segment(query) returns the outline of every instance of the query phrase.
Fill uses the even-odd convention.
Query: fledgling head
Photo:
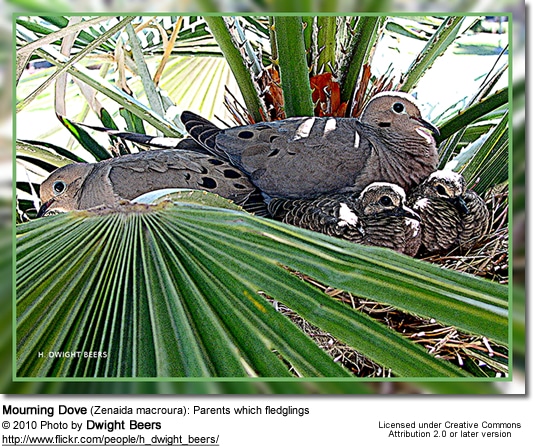
[[[358,200],[358,204],[361,214],[367,216],[377,215],[388,216],[403,216],[419,220],[420,218],[417,214],[405,205],[406,195],[402,187],[395,184],[383,182],[374,182],[365,188],[361,193]]]
[[[368,103],[362,113],[360,119],[363,123],[371,126],[382,135],[386,135],[389,139],[396,140],[400,145],[404,139],[415,140],[419,139],[423,143],[429,146],[436,146],[434,135],[439,135],[439,130],[432,124],[422,118],[421,112],[419,107],[412,96],[401,92],[383,92],[374,96]]]
[[[40,189],[41,208],[38,213],[39,217],[43,216],[52,211],[59,212],[65,212],[78,209],[80,189],[83,183],[94,167],[90,164],[78,163],[73,163],[57,169],[51,173],[49,177],[41,184]]]
[[[429,175],[429,176],[424,182],[424,189],[428,195],[446,197],[451,198],[463,195],[466,190],[466,182],[463,176],[456,172],[449,170],[438,170]]]
[[[466,182],[463,176],[460,174],[450,170],[439,170],[432,173],[420,186],[421,194],[424,198],[435,199],[443,199],[453,204],[459,213],[462,215],[468,214],[469,210],[464,200],[464,194],[466,191]]]

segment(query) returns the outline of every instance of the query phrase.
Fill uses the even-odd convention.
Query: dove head
[[[436,143],[433,135],[439,135],[439,130],[432,124],[422,118],[420,110],[413,97],[405,93],[399,92],[384,92],[376,95],[369,101],[362,113],[360,120],[362,123],[370,126],[384,139],[400,145],[412,141],[427,146],[435,147]]]
[[[416,213],[409,208],[405,206],[406,195],[404,189],[396,184],[381,182],[374,182],[365,188],[361,193],[359,197],[359,204],[363,215],[368,216],[372,215],[387,216],[402,216],[419,220],[421,219]]]
[[[448,170],[438,170],[430,175],[424,183],[424,195],[427,197],[444,199],[452,203],[461,214],[467,214],[469,210],[463,198],[463,195],[466,190],[466,182],[464,178],[461,174]]]
[[[76,163],[70,164],[55,170],[50,175],[40,186],[40,197],[42,205],[37,215],[40,217],[52,212],[65,212],[78,209],[79,194],[84,181],[93,169],[91,164]]]

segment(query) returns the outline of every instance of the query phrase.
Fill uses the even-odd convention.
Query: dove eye
[[[390,197],[388,196],[383,196],[379,199],[379,203],[384,206],[388,206],[392,205],[392,201]]]
[[[66,189],[66,183],[62,181],[57,181],[53,183],[52,188],[55,196],[62,194]]]
[[[404,112],[405,108],[403,104],[399,102],[398,102],[394,104],[392,108],[394,112],[399,113],[400,113]]]

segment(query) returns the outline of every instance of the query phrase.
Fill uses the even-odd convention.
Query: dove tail
[[[172,149],[176,148],[182,139],[181,138],[165,137],[156,137],[144,134],[125,131],[121,131],[104,127],[90,125],[82,123],[76,123],[79,125],[99,132],[103,132],[109,135],[129,141],[140,145],[165,149]]]
[[[226,154],[216,146],[216,135],[221,132],[221,129],[208,120],[190,111],[184,111],[181,115],[181,120],[190,136],[199,143],[212,154],[217,156],[228,161],[228,158]]]

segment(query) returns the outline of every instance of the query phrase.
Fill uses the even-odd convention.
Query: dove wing
[[[356,177],[364,168],[371,151],[368,141],[362,138],[357,131],[353,119],[345,119],[321,117],[296,118],[227,129],[216,134],[216,145],[227,154],[232,163],[249,175],[253,183],[271,197],[299,198],[308,198],[354,186]]]
[[[209,155],[179,150],[153,150],[132,155],[128,155],[109,161],[107,180],[110,184],[114,193],[117,198],[132,199],[150,191],[168,188],[185,188],[205,190],[212,192],[241,204],[255,191],[255,187],[251,184],[244,174],[228,163]]]

